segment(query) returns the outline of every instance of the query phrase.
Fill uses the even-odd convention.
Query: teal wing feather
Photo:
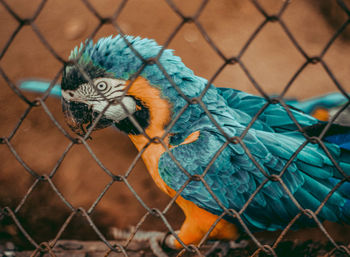
[[[267,109],[259,118],[257,122],[247,133],[243,141],[261,168],[268,174],[279,174],[293,154],[305,140],[304,136],[298,131],[283,107],[276,105],[271,105],[271,110]],[[225,208],[231,208],[239,211],[254,192],[266,179],[264,175],[248,156],[240,144],[228,144],[208,170],[204,178],[211,190]],[[303,208],[315,211],[334,186],[342,177],[318,144],[307,144],[290,164],[283,175],[282,179],[290,192]],[[241,216],[252,231],[283,229],[289,221],[300,212],[279,182],[268,181],[256,195]],[[213,157],[226,141],[224,137],[212,123],[207,116],[203,116],[191,125],[191,132],[200,131],[200,135],[197,141],[172,148],[171,153],[191,175],[203,173]],[[246,126],[236,119],[242,114],[251,118],[264,103],[265,99],[234,90],[230,92],[221,92],[229,107],[225,110],[221,109],[219,114],[212,110],[213,116],[229,136],[238,136],[242,134]],[[320,220],[327,220],[350,223],[350,196],[344,193],[350,186],[349,182],[345,183],[342,190],[336,191],[330,198],[322,209],[318,216]],[[214,214],[221,215],[224,210],[201,181],[191,181],[182,192],[181,196]],[[169,153],[164,153],[161,157],[159,163],[159,172],[166,184],[177,191],[189,179],[172,160]],[[338,145],[325,142],[330,152],[349,176],[350,164],[348,159],[342,157],[341,149]],[[297,111],[292,111],[302,126],[310,126],[317,123],[316,119]],[[312,225],[313,221],[303,216],[292,226],[295,228]],[[229,221],[236,222],[232,218],[225,216]],[[250,119],[243,118],[246,124]]]
[[[263,113],[259,115],[253,127],[260,130],[262,129],[266,131],[270,129],[275,132],[279,132],[294,131],[298,129],[296,125],[289,115],[284,107],[279,104],[270,104]],[[227,88],[218,88],[218,93],[227,101],[227,105],[235,111],[233,112],[238,112],[240,117],[246,115],[253,117],[267,101],[261,97],[248,94],[238,90]],[[330,127],[325,136],[326,141],[336,144],[342,148],[350,151],[350,127],[345,124],[335,124]],[[309,136],[318,136],[327,123],[320,121],[313,117],[290,106],[290,111],[299,124],[308,132],[313,131]],[[328,95],[322,96],[309,101],[307,102],[312,102],[308,106],[312,105],[314,103],[329,107],[337,101],[335,100],[339,100],[338,104],[344,103],[346,99],[341,93],[334,93]],[[248,123],[241,122],[241,124],[246,125]],[[344,112],[346,116],[346,109]]]
[[[259,111],[261,107],[265,105],[267,101],[265,98],[253,95],[237,90],[229,88],[217,88],[219,94],[226,100],[229,107],[247,114],[252,117]],[[278,131],[289,130],[296,130],[297,127],[293,121],[289,116],[284,107],[279,104],[270,104],[267,108],[258,118],[258,120],[263,122],[273,129]],[[290,110],[293,115],[302,127],[309,126],[313,125],[319,122],[319,121],[311,116],[300,111],[296,110],[291,107]]]

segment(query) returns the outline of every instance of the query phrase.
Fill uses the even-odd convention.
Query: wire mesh
[[[35,22],[48,1],[42,0],[34,14],[28,19],[21,18],[4,0],[0,2],[9,14],[17,21],[18,25],[9,38],[0,53],[0,61],[20,31],[25,27],[31,27],[37,37],[50,53],[62,64],[62,68],[51,82],[50,87],[43,96],[31,101],[20,91],[0,66],[0,74],[16,95],[28,106],[9,135],[1,138],[0,143],[6,145],[17,160],[32,177],[34,181],[15,209],[5,206],[0,209],[0,217],[10,217],[28,241],[35,249],[32,256],[37,256],[41,253],[47,253],[51,256],[56,256],[52,250],[75,215],[79,213],[85,218],[98,237],[111,250],[105,253],[107,257],[111,252],[119,252],[126,256],[128,247],[138,229],[144,221],[146,216],[151,215],[159,217],[171,234],[177,238],[184,248],[181,252],[189,252],[202,255],[201,249],[216,223],[220,221],[225,215],[237,220],[248,235],[256,245],[256,251],[252,256],[262,251],[273,256],[277,256],[275,249],[295,222],[303,215],[313,219],[329,241],[333,247],[329,255],[337,251],[350,256],[350,249],[345,246],[336,242],[318,218],[319,213],[327,201],[338,188],[346,181],[350,182],[350,177],[346,175],[329,151],[322,140],[325,134],[338,115],[350,104],[350,98],[344,87],[338,80],[324,59],[325,55],[335,41],[348,26],[350,22],[350,8],[341,0],[336,1],[347,16],[346,20],[325,45],[320,54],[316,56],[310,56],[303,48],[283,20],[283,15],[290,2],[286,0],[275,15],[270,15],[257,0],[251,0],[252,4],[264,18],[250,36],[236,56],[226,56],[220,49],[201,24],[199,18],[209,1],[203,0],[194,15],[187,16],[170,0],[165,1],[172,10],[181,20],[169,36],[156,57],[149,59],[144,59],[132,46],[124,36],[125,42],[142,61],[143,65],[134,75],[128,88],[147,65],[156,64],[175,89],[187,102],[176,118],[168,125],[163,136],[151,138],[141,127],[128,111],[121,101],[117,102],[122,105],[132,122],[149,141],[134,159],[124,175],[116,175],[102,163],[89,145],[88,138],[109,104],[99,116],[83,137],[72,137],[60,124],[55,118],[47,106],[46,101],[52,88],[61,76],[65,65],[73,65],[77,67],[85,78],[95,87],[88,75],[76,61],[69,62],[61,58],[42,33]],[[223,63],[210,79],[199,97],[190,99],[184,94],[159,61],[160,57],[184,25],[189,23],[194,24],[205,40],[221,59]],[[217,122],[202,100],[209,87],[225,67],[231,65],[238,65],[255,88],[267,101],[252,119],[241,135],[233,137],[228,136]],[[310,137],[303,129],[283,99],[294,82],[307,67],[320,62],[325,72],[348,101],[331,120],[318,137]],[[242,59],[250,45],[269,23],[278,23],[292,44],[303,57],[304,61],[284,87],[282,93],[277,97],[270,97],[256,80]],[[305,138],[304,142],[291,157],[278,175],[270,175],[265,172],[243,141],[249,130],[266,108],[273,104],[281,104]],[[165,139],[173,126],[189,106],[197,103],[227,140],[214,156],[203,173],[199,175],[191,175],[171,153]],[[344,177],[328,194],[316,211],[303,208],[297,201],[284,182],[282,177],[288,167],[305,146],[311,143],[320,145],[336,168]],[[208,171],[220,154],[230,144],[240,144],[247,155],[265,177],[264,181],[259,185],[240,210],[227,209],[214,193],[206,181],[205,177]],[[180,170],[186,174],[188,178],[186,182],[163,210],[149,207],[128,181],[129,176],[142,154],[152,144],[161,144],[169,154]],[[65,150],[50,173],[46,175],[41,175],[30,167],[12,145],[11,141],[32,109],[41,107],[59,130],[69,141]],[[199,245],[186,245],[177,235],[167,218],[166,214],[188,184],[193,180],[200,181],[224,211],[202,239]],[[69,202],[55,185],[53,179],[59,167],[70,151],[76,144],[82,144],[88,151],[90,155],[110,178],[109,182],[88,210],[74,206]],[[241,216],[259,192],[269,181],[280,184],[300,212],[291,220],[272,245],[264,244],[250,231]],[[91,216],[92,212],[114,183],[124,183],[148,213],[140,220],[134,232],[124,244],[111,244],[95,224]],[[17,215],[20,210],[40,181],[47,182],[71,213],[62,225],[54,239],[46,242],[36,242],[31,235],[22,225]],[[105,24],[112,24],[118,33],[126,36],[118,23],[117,19],[129,1],[123,0],[113,15],[103,18],[88,0],[80,0],[98,20],[98,24],[88,38],[92,39]]]

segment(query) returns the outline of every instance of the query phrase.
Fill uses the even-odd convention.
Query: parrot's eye
[[[96,85],[96,88],[101,91],[103,91],[107,89],[107,83],[103,81],[102,81],[100,82]]]

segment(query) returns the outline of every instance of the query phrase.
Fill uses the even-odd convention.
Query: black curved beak
[[[84,103],[71,101],[69,102],[62,98],[62,109],[65,117],[65,121],[74,133],[80,136],[85,136],[90,127],[94,124],[94,122],[99,115],[99,113],[93,111],[88,105]],[[102,116],[97,123],[93,129],[93,130],[97,130],[108,127],[113,124],[113,121]]]

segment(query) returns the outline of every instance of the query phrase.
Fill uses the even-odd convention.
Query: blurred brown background
[[[241,59],[258,82],[268,94],[279,93],[306,59],[296,50],[278,22],[267,24],[249,47]],[[199,20],[209,35],[222,52],[228,57],[237,55],[252,33],[264,19],[250,1],[230,0],[209,1]],[[333,0],[296,0],[291,2],[283,16],[283,20],[295,37],[297,41],[309,56],[318,55],[335,32],[346,21],[347,16]],[[71,49],[89,36],[99,22],[80,0],[49,0],[35,22],[40,31],[59,56],[66,60]],[[54,125],[41,107],[35,107],[30,112],[12,139],[11,144],[27,165],[40,174],[49,174],[70,142]],[[75,145],[68,153],[53,179],[54,183],[66,199],[75,207],[89,208],[110,180],[89,154],[83,145]],[[30,78],[52,80],[63,65],[42,45],[30,26],[24,26],[14,39],[0,62],[0,66],[13,82]],[[116,21],[126,34],[137,35],[154,39],[160,44],[164,43],[181,20],[163,0],[129,0]],[[46,241],[54,237],[70,212],[46,182],[40,182],[30,195],[17,216],[37,242]],[[136,199],[125,184],[116,182],[108,191],[96,208],[92,216],[94,221],[105,234],[111,226],[126,228],[137,224],[146,211]],[[210,79],[223,62],[213,49],[206,42],[194,24],[186,24],[169,45],[197,75]],[[106,167],[116,174],[124,174],[137,153],[127,136],[110,128],[93,134],[89,145]],[[0,207],[9,206],[13,209],[17,206],[34,181],[33,177],[20,165],[6,145],[2,144],[0,148]],[[320,64],[308,66],[294,82],[285,96],[302,99],[338,90]],[[323,58],[342,86],[350,92],[350,46],[349,42],[350,26],[339,36]],[[0,137],[9,136],[28,106],[10,88],[0,75]],[[148,206],[163,209],[169,201],[168,197],[155,187],[142,162],[138,161],[129,178],[129,182]],[[238,65],[227,66],[213,83],[218,86],[230,87],[257,94],[258,92]],[[62,238],[91,239],[97,238],[83,217],[76,216],[67,228]],[[19,23],[0,5],[0,52]],[[22,18],[31,18],[41,0],[8,0],[7,4]],[[11,219],[3,218],[0,224],[0,240],[12,240],[21,245],[27,244]],[[103,18],[112,15],[122,2],[113,0],[89,0]],[[69,130],[64,123],[59,99],[48,98],[46,103],[54,116],[65,129]],[[187,15],[193,15],[202,2],[198,0],[185,1],[177,0],[175,4]],[[349,229],[341,225],[328,224],[327,227],[336,240],[348,239]],[[181,211],[174,205],[166,216],[176,230],[184,219]],[[287,236],[302,239],[307,236],[319,240],[327,239],[318,229],[311,229],[298,234],[291,232]],[[149,216],[141,229],[167,230],[160,219]],[[261,4],[269,14],[275,14],[284,2],[279,0],[263,0]],[[106,25],[96,34],[95,39],[117,33],[112,25]],[[40,95],[24,93],[30,99],[34,99]]]

